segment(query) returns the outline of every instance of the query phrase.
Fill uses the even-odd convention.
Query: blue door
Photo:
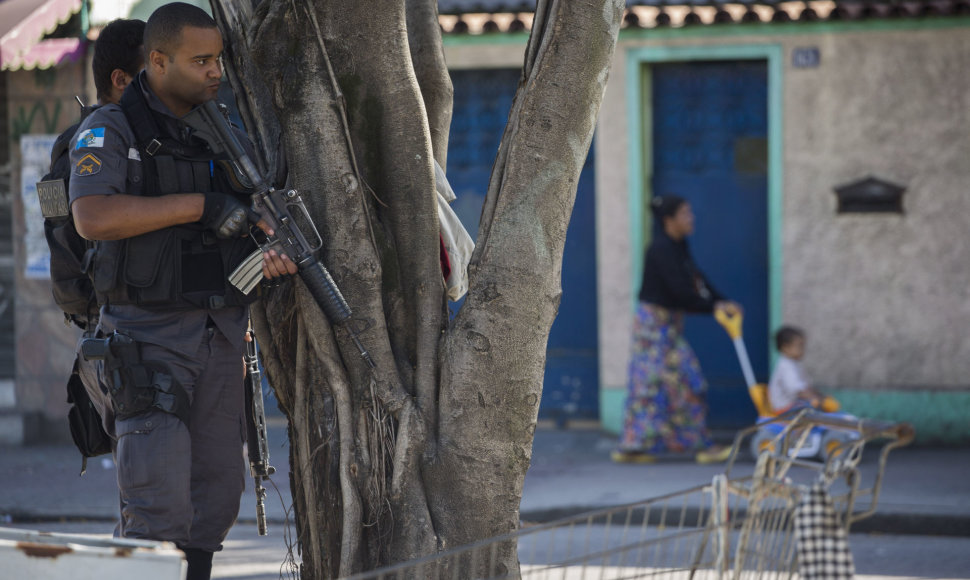
[[[562,278],[563,293],[558,315],[549,337],[543,394],[539,411],[540,418],[553,419],[560,423],[573,419],[598,419],[598,354],[595,260],[595,220],[593,158],[592,149],[580,177],[575,205],[565,244]],[[478,226],[488,182],[519,78],[519,71],[515,69],[451,71],[454,88],[454,112],[449,143],[447,174],[458,199],[451,205],[474,240],[477,236]]]
[[[676,194],[689,200],[696,216],[695,234],[688,239],[696,261],[715,287],[745,308],[744,338],[757,379],[762,382],[768,380],[769,350],[767,199],[767,64],[763,61],[691,62],[657,64],[652,67],[653,168],[652,187],[653,195]],[[732,343],[722,328],[709,316],[688,316],[685,335],[697,354],[708,383],[708,426],[716,428],[732,428],[750,424],[756,418]]]

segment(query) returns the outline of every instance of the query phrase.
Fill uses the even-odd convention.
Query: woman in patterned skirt
[[[739,305],[725,299],[709,282],[693,261],[685,238],[694,231],[694,216],[688,202],[677,196],[654,197],[650,204],[659,230],[646,253],[638,307],[634,322],[632,352],[629,368],[628,391],[624,413],[624,428],[618,449],[611,454],[614,461],[646,463],[668,453],[694,453],[697,461],[703,463],[726,460],[730,447],[713,445],[705,422],[707,385],[696,356],[682,334],[684,313],[712,313],[719,308],[731,313],[739,311]]]

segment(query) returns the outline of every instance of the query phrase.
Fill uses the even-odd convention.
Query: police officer
[[[93,46],[92,72],[97,95],[97,105],[93,107],[82,107],[82,120],[99,107],[112,103],[117,104],[130,81],[142,70],[144,62],[142,48],[145,22],[137,19],[115,19],[103,28]],[[59,286],[55,292],[72,301],[70,306],[65,308],[66,316],[83,330],[82,339],[93,336],[99,316],[91,285],[78,283],[78,279],[86,280],[78,265],[82,263],[86,244],[79,240],[72,224],[64,220],[52,221],[48,219],[45,223],[45,234],[53,256],[69,252],[74,255],[73,259],[51,260],[52,283]],[[70,381],[79,380],[97,409],[100,417],[104,417],[104,401],[96,376],[94,361],[86,361],[78,355],[75,361],[76,377],[73,372]],[[79,122],[63,132],[54,143],[50,178],[68,179],[71,172],[69,145],[80,124]],[[106,433],[113,433],[113,421],[104,425]],[[84,304],[83,311],[78,308],[79,304]]]
[[[72,142],[70,199],[77,229],[86,239],[97,240],[93,281],[101,304],[100,330],[125,356],[108,357],[99,367],[110,398],[115,430],[121,513],[117,536],[173,541],[186,553],[189,580],[209,579],[213,552],[218,551],[237,516],[244,483],[242,358],[251,296],[245,296],[226,282],[227,274],[257,247],[247,235],[251,218],[246,191],[235,191],[231,169],[179,120],[194,107],[215,97],[220,84],[223,41],[214,21],[205,11],[186,3],[171,3],[158,8],[147,21],[144,38],[146,67],[125,90],[120,105],[103,106],[85,120]],[[263,274],[271,278],[296,273],[296,265],[284,255],[263,254]]]

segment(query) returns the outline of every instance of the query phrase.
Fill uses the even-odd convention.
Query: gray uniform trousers
[[[103,362],[97,361],[98,380],[91,381],[89,364],[81,364],[80,374],[96,406],[101,410],[106,432],[116,439],[114,455],[118,471],[121,518],[114,535],[123,537],[172,541],[182,548],[219,551],[238,514],[245,476],[245,464],[242,445],[244,440],[244,407],[243,364],[239,353],[217,328],[208,329],[195,355],[189,357],[156,345],[141,343],[141,360],[165,362],[191,399],[189,427],[173,415],[155,409],[126,419],[115,418],[110,399],[100,387],[92,386],[102,381]]]

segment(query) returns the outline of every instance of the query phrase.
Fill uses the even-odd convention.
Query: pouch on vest
[[[98,241],[95,245],[96,249],[93,264],[93,275],[94,287],[99,296],[99,301],[104,302],[103,296],[117,287],[119,264],[125,240],[113,240],[109,241]]]
[[[201,307],[218,308],[227,305],[227,295],[226,272],[223,253],[221,247],[223,243],[206,244],[204,235],[201,242],[199,238],[181,241],[180,264],[181,271],[180,284],[180,292],[184,299]]]
[[[160,306],[171,305],[173,296],[177,296],[177,283],[176,278],[179,271],[178,248],[176,244],[176,230],[172,228],[165,228],[130,238],[126,240],[123,265],[121,270],[123,282],[133,288],[131,299],[141,306]]]

